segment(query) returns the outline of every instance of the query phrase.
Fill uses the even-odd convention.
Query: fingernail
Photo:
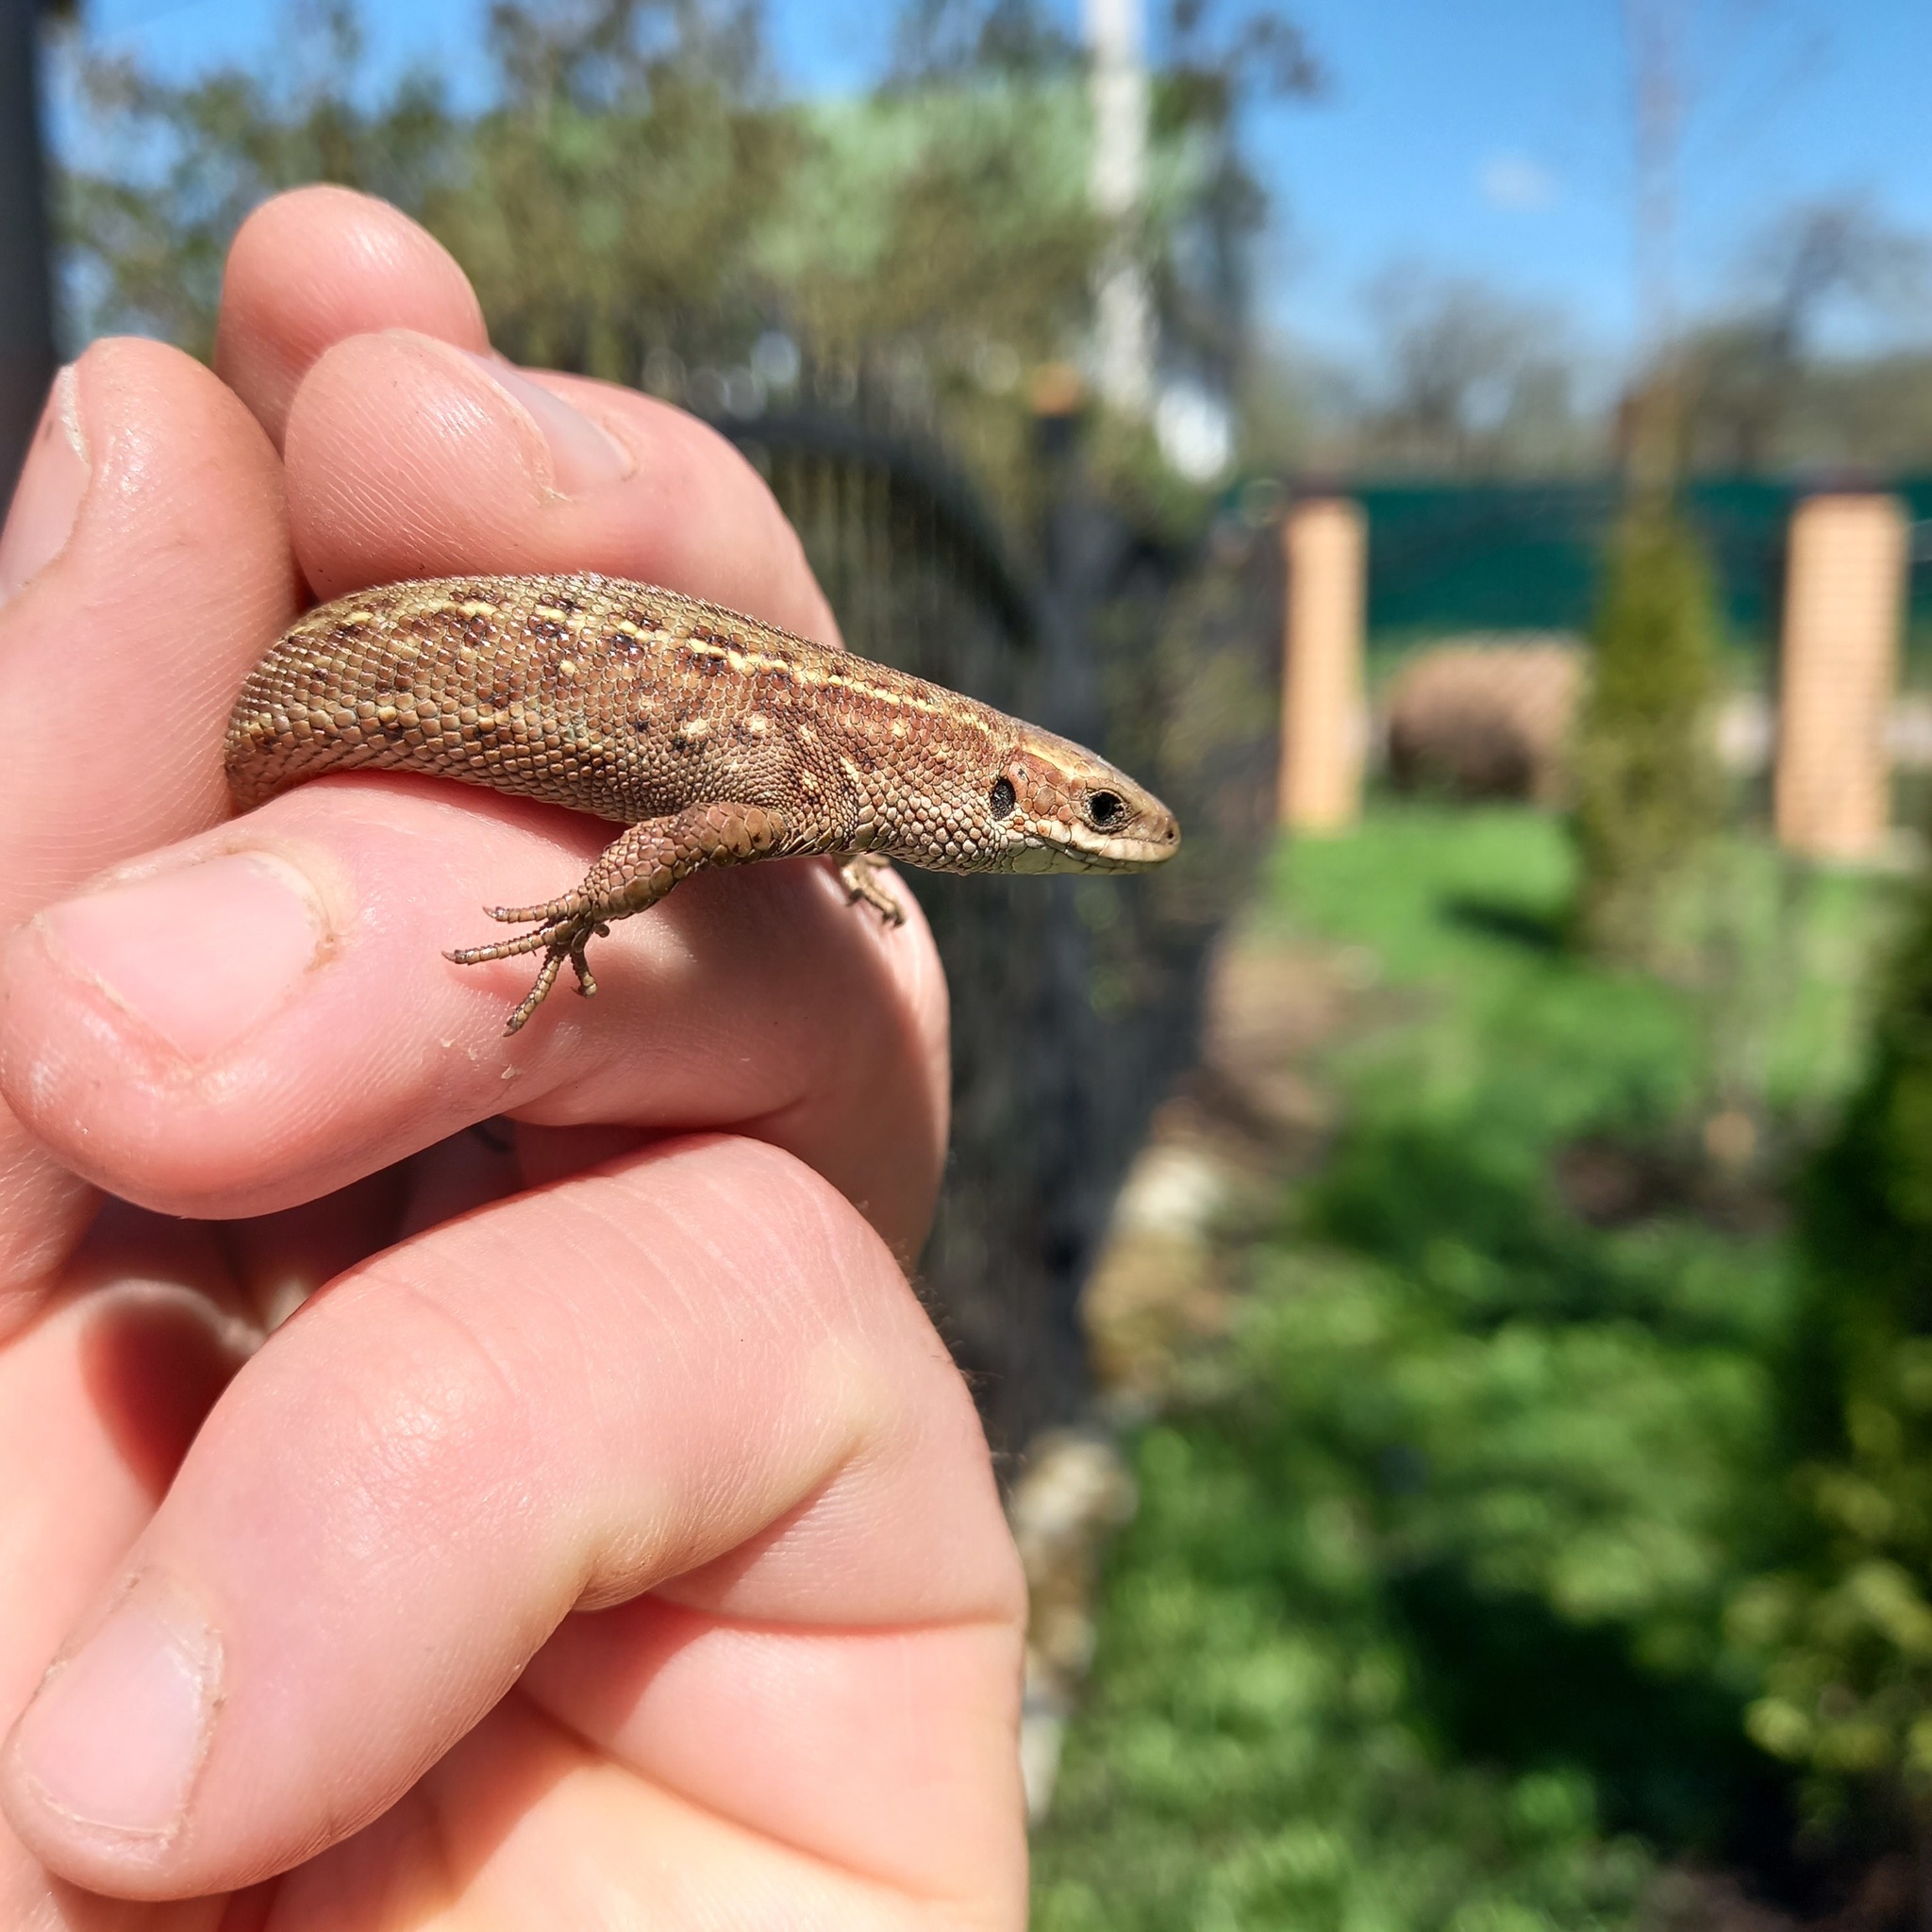
[[[91,458],[81,415],[77,372],[71,364],[58,374],[26,458],[0,541],[0,606],[6,603],[60,554],[70,539],[91,475]]]
[[[603,427],[554,393],[498,358],[471,351],[458,351],[512,399],[535,422],[551,453],[554,488],[569,496],[629,475],[632,465],[628,452]]]
[[[144,1578],[139,1582],[76,1654],[54,1665],[12,1733],[11,1753],[15,1769],[42,1803],[75,1820],[122,1836],[164,1840],[178,1827],[208,1750],[212,1718],[219,1699],[222,1658],[220,1641],[181,1594]]]
[[[192,1065],[216,1058],[282,1006],[324,952],[331,923],[311,882],[292,865],[268,853],[230,854],[64,902],[39,915],[36,925],[65,966],[92,981],[113,1003],[145,1025]]]

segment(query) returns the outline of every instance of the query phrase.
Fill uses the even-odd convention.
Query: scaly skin
[[[813,853],[841,858],[848,891],[896,922],[901,909],[874,875],[883,860],[956,873],[1139,870],[1171,858],[1180,839],[1174,814],[1123,773],[1079,746],[941,687],[658,588],[587,575],[452,578],[375,588],[318,607],[287,632],[247,679],[232,715],[224,754],[232,792],[244,808],[325,772],[365,768],[410,770],[570,807],[627,826],[572,892],[539,906],[487,908],[492,918],[534,928],[509,940],[450,953],[462,965],[541,951],[540,975],[507,1024],[515,1033],[540,1006],[567,958],[585,995],[595,991],[585,949],[612,921],[647,908],[697,869]]]

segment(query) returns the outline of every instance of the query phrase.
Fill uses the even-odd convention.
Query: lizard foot
[[[566,958],[574,968],[578,994],[591,998],[598,990],[585,955],[591,938],[608,936],[610,927],[595,908],[588,908],[575,895],[543,907],[512,908],[485,908],[490,916],[508,923],[539,922],[534,930],[491,944],[451,950],[444,956],[456,964],[470,965],[541,951],[545,957],[530,991],[508,1018],[505,1032],[513,1035],[523,1027],[549,993]]]
[[[878,875],[889,862],[874,854],[860,853],[841,863],[839,874],[850,904],[864,903],[874,908],[890,927],[904,924],[905,914],[901,902],[879,882]]]
[[[456,964],[474,965],[540,951],[544,957],[534,986],[508,1019],[507,1034],[519,1032],[549,993],[565,960],[571,963],[580,995],[594,996],[598,986],[588,966],[586,952],[591,939],[608,936],[612,922],[629,917],[659,902],[681,880],[701,868],[742,863],[770,856],[778,848],[787,829],[783,816],[764,807],[708,802],[658,820],[641,822],[619,834],[572,893],[539,905],[485,908],[491,917],[506,924],[529,924],[533,929],[491,944],[458,949],[444,956]]]

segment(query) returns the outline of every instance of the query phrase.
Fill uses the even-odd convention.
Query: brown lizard
[[[247,679],[230,719],[224,755],[230,787],[243,809],[326,772],[364,768],[410,770],[574,808],[626,826],[572,892],[537,906],[485,908],[491,917],[534,930],[445,956],[464,966],[540,951],[543,964],[506,1030],[522,1028],[569,959],[583,995],[596,991],[585,950],[612,922],[646,908],[700,868],[813,853],[840,858],[847,891],[896,924],[903,911],[874,873],[887,859],[943,872],[1124,871],[1166,861],[1180,841],[1175,817],[1143,788],[1084,748],[934,684],[662,589],[589,575],[454,577],[370,589],[314,608],[287,632]]]

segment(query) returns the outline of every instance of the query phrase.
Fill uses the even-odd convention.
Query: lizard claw
[[[508,1018],[505,1033],[515,1034],[527,1023],[552,989],[564,961],[568,958],[575,974],[577,992],[586,997],[594,997],[598,986],[587,964],[586,949],[592,935],[608,935],[608,925],[589,921],[580,910],[547,918],[530,931],[491,944],[447,951],[443,957],[459,965],[474,965],[540,951],[546,955],[530,991]]]

